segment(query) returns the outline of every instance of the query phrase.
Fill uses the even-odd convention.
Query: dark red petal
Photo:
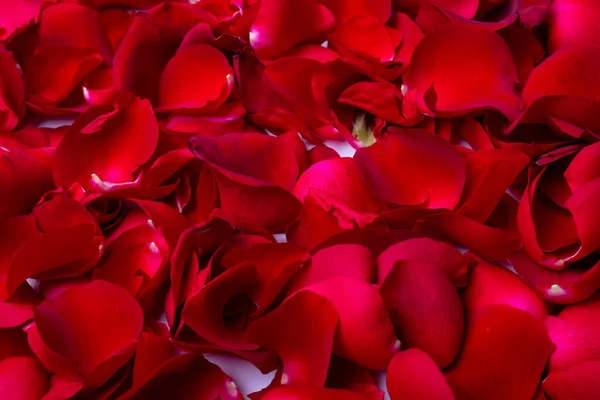
[[[565,203],[565,208],[570,211],[576,226],[581,245],[576,254],[574,259],[580,259],[600,248],[600,233],[597,228],[600,218],[600,213],[597,206],[600,202],[600,176],[579,187]]]
[[[209,164],[226,177],[241,184],[253,186],[267,186],[274,185],[290,190],[293,186],[298,175],[298,167],[293,150],[284,143],[276,138],[265,135],[252,133],[232,134],[220,136],[215,138],[198,136],[191,139],[190,144],[192,150],[196,156]]]
[[[478,0],[392,0],[395,9],[408,12],[414,14],[422,7],[429,5],[434,5],[458,15],[469,19],[475,16],[478,8],[479,2]]]
[[[401,36],[399,32],[385,26],[384,23],[375,17],[367,15],[357,15],[338,26],[336,30],[329,38],[331,47],[343,54],[349,52],[353,55],[362,58],[379,62],[386,62],[393,61],[397,48],[401,41]]]
[[[260,3],[257,16],[250,30],[250,43],[259,57],[269,59],[276,59],[298,44],[309,42],[321,43],[325,38],[325,34],[333,28],[334,17],[329,9],[314,0],[301,0],[297,1],[287,0],[265,0]]]
[[[248,341],[259,344],[263,348],[274,349],[283,363],[283,374],[281,378],[281,384],[288,384],[296,386],[322,386],[325,382],[333,345],[335,331],[338,321],[338,315],[336,310],[327,299],[307,291],[302,291],[291,296],[272,312],[253,323],[249,328],[246,336]]]
[[[173,349],[168,335],[162,335],[151,332],[143,332],[137,345],[133,375],[133,388],[139,387],[152,378],[154,371],[162,364],[169,359]]]
[[[550,373],[543,382],[543,387],[544,393],[552,399],[563,400],[570,400],[591,399],[595,398],[600,391],[600,382],[598,379],[600,372],[600,362],[584,362],[569,369],[562,372]]]
[[[76,363],[78,373],[85,377],[94,374],[94,379],[103,382],[111,376],[133,355],[131,351],[142,331],[143,315],[139,305],[129,293],[120,287],[103,281],[94,282],[67,290],[56,297],[45,301],[34,309],[34,315],[37,328],[44,343],[52,350]]]
[[[29,320],[33,318],[33,307],[39,303],[40,301],[35,292],[27,283],[19,287],[10,299],[6,301],[0,300],[0,329],[20,326]]]
[[[391,400],[416,400],[425,399],[454,400],[454,396],[447,382],[435,363],[426,353],[418,349],[408,349],[408,350],[397,353],[391,361],[387,369],[386,384]]]
[[[501,260],[505,259],[510,255],[520,250],[522,246],[520,238],[517,235],[498,228],[488,226],[473,220],[454,212],[442,212],[423,217],[414,228],[423,231],[437,232],[442,234],[449,240],[455,243],[472,250],[477,254],[484,257],[492,259]]]
[[[79,381],[75,380],[70,380],[61,375],[55,374],[50,379],[50,386],[48,391],[45,395],[41,400],[50,400],[67,399],[72,397],[76,395],[83,387],[83,383]]]
[[[379,400],[383,399],[383,393],[376,390],[365,391],[322,388],[282,387],[268,392],[261,400]]]
[[[469,284],[463,293],[463,300],[468,316],[472,317],[475,313],[492,304],[505,304],[525,311],[541,319],[545,318],[548,314],[549,310],[548,304],[541,299],[518,275],[500,266],[492,264],[481,258],[477,257],[478,264],[471,270]]]
[[[154,371],[153,376],[140,388],[127,393],[123,398],[126,399],[173,398],[185,400],[212,400],[216,399],[227,400],[243,400],[242,396],[234,382],[217,366],[209,362],[201,356],[189,354],[182,354],[171,358]]]
[[[374,194],[381,199],[398,205],[418,205],[425,204],[430,208],[453,208],[459,201],[465,180],[465,166],[464,161],[459,152],[448,142],[430,132],[418,130],[394,130],[393,134],[389,134],[369,147],[359,149],[356,153],[354,159],[361,175]]]
[[[536,392],[543,370],[554,347],[551,342],[542,321],[528,313],[505,305],[492,305],[483,309],[470,321],[462,351],[458,361],[445,375],[457,398],[508,399],[528,399],[533,397]]]
[[[596,2],[592,0],[554,0],[549,10],[547,19],[549,30],[549,46],[551,51],[555,51],[569,44],[581,44],[600,45],[600,29],[595,22],[600,18],[600,5]]]
[[[0,361],[0,398],[20,400],[38,400],[42,398],[48,389],[49,384],[47,372],[41,366],[38,361],[32,358],[24,357],[15,357]]]
[[[458,212],[472,219],[484,223],[490,215],[506,191],[529,162],[529,157],[520,151],[509,149],[497,149],[495,150],[483,150],[468,153],[466,162],[467,168],[467,176],[462,197],[463,201]]]
[[[381,284],[392,270],[397,261],[404,260],[409,260],[420,261],[429,264],[436,265],[440,270],[445,272],[450,279],[458,286],[462,286],[466,285],[466,280],[469,267],[469,260],[461,254],[458,250],[448,243],[438,241],[428,238],[414,238],[399,242],[389,247],[381,253],[377,259],[377,282]]]
[[[63,138],[57,148],[54,172],[54,178],[57,185],[69,186],[77,181],[88,188],[101,192],[108,192],[119,188],[119,184],[132,182],[139,167],[147,161],[154,152],[158,141],[158,126],[150,102],[134,98],[112,108],[106,107],[96,107],[81,115],[73,124]]]
[[[500,36],[483,28],[470,26],[450,25],[430,33],[416,47],[411,61],[409,73],[405,76],[405,83],[408,91],[416,91],[416,101],[420,111],[428,115],[443,117],[449,117],[465,114],[471,111],[486,109],[496,109],[512,120],[518,116],[522,104],[514,89],[518,79],[516,67],[510,50]]]
[[[445,368],[453,362],[458,353],[463,335],[464,319],[461,301],[455,286],[445,272],[436,265],[428,264],[417,261],[398,261],[385,279],[380,289],[380,293],[390,314],[392,320],[404,348],[419,348],[427,353],[437,364],[441,368]]]
[[[64,3],[45,8],[42,13],[39,31],[41,45],[62,45],[92,49],[102,56],[106,65],[112,64],[113,51],[101,21],[100,14],[96,11],[84,6],[76,4]]]
[[[6,328],[0,329],[0,361],[10,358],[15,357],[32,356],[33,354],[32,350],[29,345],[27,340],[27,336],[21,327],[16,327],[14,328]]]
[[[234,84],[233,70],[224,55],[214,47],[204,44],[198,44],[180,49],[172,59],[167,64],[160,78],[159,87],[159,103],[161,108],[168,109],[214,109],[223,104],[231,92]]]
[[[243,350],[255,350],[257,346],[244,341],[244,332],[231,329],[226,325],[224,318],[224,310],[227,303],[237,295],[249,293],[257,284],[257,268],[250,264],[243,264],[224,272],[201,289],[186,302],[182,312],[182,321],[201,337],[210,342],[228,349]]]
[[[552,342],[557,346],[550,360],[549,367],[551,373],[567,371],[576,366],[587,362],[600,361],[600,323],[596,317],[600,309],[600,297],[596,294],[586,301],[567,307],[555,317],[551,316],[546,319],[546,325]]]
[[[337,276],[343,276],[369,283],[374,283],[375,279],[375,261],[372,252],[367,247],[357,244],[339,244],[321,249],[314,254],[309,264],[302,267],[288,285],[288,293],[292,293],[310,285]]]
[[[505,40],[509,47],[515,60],[518,71],[520,84],[525,85],[532,71],[543,59],[545,55],[544,49],[532,31],[524,27],[512,25],[503,29],[498,32]]]
[[[320,2],[331,10],[335,18],[336,24],[341,24],[355,16],[362,15],[370,15],[375,17],[384,23],[390,18],[391,12],[391,0],[377,0],[371,1],[365,0],[361,0],[349,2],[342,0],[323,0]]]
[[[231,180],[217,172],[215,173],[220,195],[220,208],[238,224],[252,224],[259,225],[270,232],[282,232],[296,220],[302,208],[302,204],[292,193],[277,186],[248,186]],[[295,160],[290,160],[296,166]]]
[[[38,47],[32,57],[28,58],[23,67],[26,79],[27,99],[34,104],[40,107],[52,107],[66,99],[86,75],[98,67],[102,62],[102,56],[93,49],[51,44]]]
[[[305,289],[327,298],[336,307],[340,320],[334,343],[334,353],[366,368],[379,370],[384,369],[394,353],[400,347],[388,312],[375,286],[367,283],[344,277],[336,277],[310,286]]]
[[[25,98],[24,85],[22,74],[17,68],[16,63],[12,54],[3,48],[0,48],[0,84],[3,88],[0,92],[0,132],[11,131],[17,126],[24,113],[24,102]]]

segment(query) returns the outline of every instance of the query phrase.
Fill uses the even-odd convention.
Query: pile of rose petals
[[[0,400],[116,399],[223,400],[382,400],[599,400],[600,396],[600,243],[600,0],[192,0],[188,2],[152,0],[0,0]],[[215,354],[242,361],[269,376],[266,388],[231,377],[212,361]]]

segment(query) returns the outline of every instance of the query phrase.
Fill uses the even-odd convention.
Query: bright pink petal
[[[370,391],[348,390],[323,388],[282,387],[273,390],[267,393],[268,394],[261,399],[266,400],[381,400],[383,397],[383,393],[375,390]]]
[[[586,362],[577,365],[566,371],[554,373],[550,373],[543,382],[543,387],[544,393],[552,399],[563,400],[570,400],[591,399],[595,398],[600,391],[600,383],[598,379],[600,372],[600,362]]]
[[[409,349],[397,353],[391,361],[387,369],[386,384],[391,400],[412,400],[427,399],[454,400],[454,396],[447,382],[435,363],[426,353],[418,349]]]
[[[36,359],[31,358],[21,357],[15,357],[0,361],[0,398],[19,400],[37,400],[41,399],[48,389],[48,375]]]
[[[581,44],[600,45],[600,29],[595,22],[600,18],[600,7],[598,3],[592,0],[555,0],[550,8],[548,15],[549,37],[549,46],[552,51],[556,51],[562,47],[571,44]]]

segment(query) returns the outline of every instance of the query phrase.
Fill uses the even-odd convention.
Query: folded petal
[[[386,384],[391,400],[411,400],[426,399],[453,400],[454,396],[446,380],[436,364],[427,354],[421,350],[415,348],[402,351],[396,354],[388,366],[386,378]]]
[[[408,91],[415,90],[418,109],[427,115],[442,117],[451,117],[465,114],[471,111],[490,109],[498,110],[511,120],[518,116],[521,108],[521,101],[515,93],[515,84],[518,80],[516,67],[510,50],[500,36],[483,28],[471,26],[449,25],[427,35],[416,47],[411,61],[409,73],[404,77]]]
[[[301,291],[288,298],[272,312],[254,322],[249,328],[246,336],[249,341],[258,344],[262,347],[275,350],[283,364],[283,374],[281,378],[281,383],[297,386],[321,386],[325,383],[333,346],[334,336],[338,321],[338,315],[336,310],[328,300],[311,292]]]
[[[0,48],[0,132],[11,131],[17,126],[24,113],[25,98],[24,85],[22,74],[17,68],[16,63],[12,54],[3,48]]]
[[[551,342],[542,321],[524,311],[505,305],[492,305],[480,310],[469,324],[461,355],[458,361],[445,375],[457,398],[498,399],[531,399],[535,394],[546,363],[554,347]]]
[[[389,314],[375,286],[346,277],[336,277],[310,286],[305,289],[325,297],[336,307],[340,320],[334,343],[334,353],[355,363],[370,369],[384,369],[387,364],[399,346]]]
[[[415,261],[398,261],[380,287],[380,293],[390,314],[403,348],[417,348],[422,350],[432,358],[440,368],[445,368],[453,362],[458,353],[463,335],[464,319],[461,301],[455,286],[445,272],[436,265]]]
[[[380,0],[370,1],[362,0],[350,2],[347,2],[343,0],[322,0],[321,3],[331,10],[335,18],[336,24],[341,24],[355,16],[362,15],[370,15],[375,17],[384,23],[389,19],[392,11],[392,4],[391,0]]]
[[[0,18],[0,39],[8,41],[24,30],[31,24],[38,22],[42,4],[42,0],[31,0],[17,3],[7,2],[2,4],[3,12]]]
[[[314,42],[318,44],[325,39],[325,34],[333,28],[334,17],[330,10],[316,0],[304,0],[296,1],[286,0],[282,1],[274,0],[265,0],[260,3],[257,16],[250,30],[250,43],[259,57],[269,59],[278,58],[298,44],[309,42]]]
[[[458,203],[465,180],[465,164],[459,152],[448,142],[430,132],[417,130],[394,130],[393,134],[389,134],[371,146],[359,149],[354,156],[354,160],[362,177],[367,185],[376,196],[382,200],[400,205],[417,205],[426,204],[428,208],[452,208]]]

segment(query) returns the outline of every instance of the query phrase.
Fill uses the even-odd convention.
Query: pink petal
[[[48,380],[47,373],[35,359],[23,357],[15,357],[0,361],[0,397],[7,399],[22,400],[37,400],[41,399],[48,389]]]

